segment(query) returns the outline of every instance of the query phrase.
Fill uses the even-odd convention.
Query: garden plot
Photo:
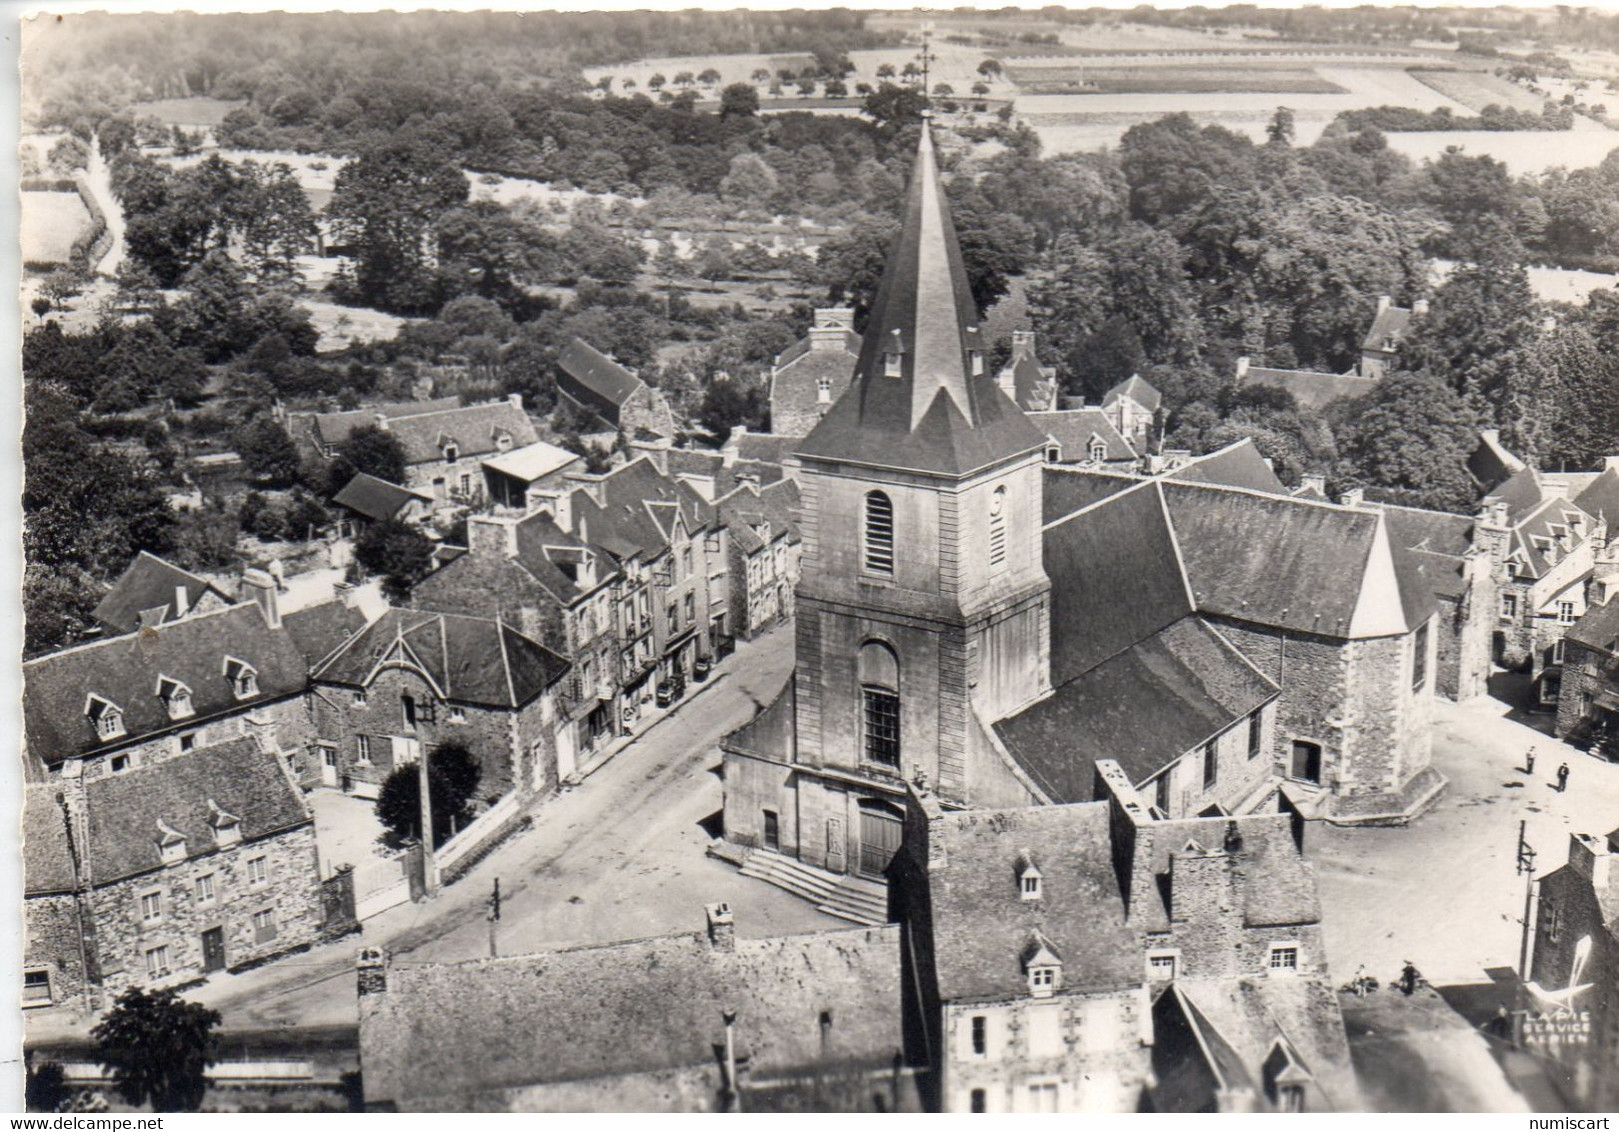
[[[76,192],[24,191],[20,195],[20,219],[21,259],[24,264],[51,265],[68,263],[74,241],[89,230],[92,218]]]
[[[1546,99],[1533,94],[1521,86],[1488,72],[1447,70],[1443,71],[1412,70],[1411,77],[1477,113],[1490,104],[1538,113]]]

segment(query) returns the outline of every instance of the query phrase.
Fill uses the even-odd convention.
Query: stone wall
[[[223,928],[225,968],[234,970],[319,941],[322,911],[314,825],[310,822],[283,832],[208,853],[93,890],[88,899],[96,921],[99,957],[104,984],[114,994],[128,986],[159,986],[188,982],[205,974],[202,933],[213,928]],[[148,974],[148,951],[166,946],[169,975]],[[151,892],[161,895],[161,916],[154,921],[142,918],[142,896]],[[262,883],[251,880],[249,862],[263,857],[267,876]],[[274,917],[273,934],[253,924],[254,915],[268,910]],[[202,877],[211,877],[214,898],[209,901],[198,887]]]
[[[49,976],[50,1001],[30,1001],[25,992],[24,1007],[52,1005],[85,1006],[90,981],[85,959],[94,953],[94,927],[87,919],[81,918],[78,898],[72,894],[29,895],[24,902],[24,942],[23,967],[25,972],[44,971]]]
[[[674,437],[676,430],[673,414],[668,402],[660,392],[643,384],[624,401],[620,410],[618,424],[621,431],[632,437],[643,431],[662,437]]]
[[[1205,787],[1205,754],[1202,747],[1187,753],[1161,775],[1167,784],[1160,790],[1157,780],[1141,788],[1143,796],[1162,809],[1167,801],[1166,815],[1171,818],[1196,816],[1211,805],[1218,805],[1227,812],[1251,809],[1267,794],[1266,787],[1274,782],[1275,768],[1274,756],[1277,701],[1273,700],[1259,709],[1261,740],[1256,752],[1250,756],[1250,729],[1247,717],[1211,740],[1216,760],[1216,778],[1212,785]]]

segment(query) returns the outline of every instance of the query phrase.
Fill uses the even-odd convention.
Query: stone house
[[[67,992],[79,978],[109,996],[131,986],[154,987],[188,983],[216,971],[238,969],[317,942],[322,920],[314,821],[280,753],[251,735],[188,751],[120,773],[97,777],[65,776],[47,788],[30,789],[30,829],[54,828],[47,842],[53,855],[65,848],[68,856],[43,869],[39,886],[59,888],[71,878],[76,909],[60,891],[29,907],[30,941],[24,988],[41,970]]]
[[[752,938],[738,937],[728,905],[709,906],[707,931],[462,962],[393,964],[380,949],[363,949],[358,959],[359,1043],[366,1109],[373,1111],[644,1112],[919,1111],[915,1074],[902,1060],[900,928],[889,926]]]
[[[89,779],[132,771],[144,765],[247,734],[260,735],[271,748],[292,752],[313,739],[304,699],[310,665],[338,642],[334,638],[358,625],[359,614],[342,606],[335,617],[322,606],[282,619],[273,582],[260,571],[248,571],[243,585],[254,600],[145,627],[131,634],[92,642],[27,662],[23,665],[24,695],[25,774],[31,781],[77,774]]]
[[[1543,1054],[1561,1063],[1568,1076],[1574,1102],[1593,1111],[1611,1111],[1619,1102],[1619,1082],[1613,1070],[1619,1059],[1619,833],[1618,829],[1604,839],[1582,833],[1571,833],[1566,864],[1540,878],[1531,974],[1531,1019],[1523,1023],[1527,1029],[1554,1029],[1561,1022],[1586,1034],[1584,1043],[1542,1044]]]
[[[460,398],[452,396],[443,398],[376,404],[361,408],[328,412],[287,412],[278,406],[279,417],[302,454],[307,458],[334,459],[355,429],[366,426],[379,427],[379,420],[453,410],[460,407]]]
[[[662,393],[646,384],[635,372],[577,338],[572,338],[558,358],[556,378],[558,394],[579,412],[602,422],[606,427],[633,437],[642,433],[671,438],[677,429],[671,408]]]
[[[556,700],[558,775],[566,780],[583,761],[621,733],[620,636],[618,629],[619,588],[623,577],[611,555],[560,528],[549,511],[539,510],[520,519],[473,515],[467,522],[468,551],[420,581],[413,589],[410,602],[415,609],[495,619],[516,627],[523,635],[568,661],[571,670],[558,685]]]
[[[745,483],[715,502],[718,520],[726,531],[729,555],[730,597],[730,623],[738,636],[749,640],[771,627],[792,619],[793,595],[798,584],[801,542],[794,517],[799,505],[798,486],[788,479],[761,488]]]
[[[1605,571],[1598,575],[1600,585],[1593,587],[1593,605],[1565,635],[1565,655],[1561,673],[1556,734],[1562,739],[1610,759],[1619,756],[1619,599],[1619,556],[1607,549],[1598,563]]]
[[[131,633],[145,625],[157,625],[198,613],[214,612],[235,602],[215,584],[142,550],[95,607],[93,618],[115,634]]]
[[[91,983],[87,939],[94,940],[94,931],[70,848],[67,816],[56,799],[63,789],[56,783],[35,783],[25,786],[22,819],[23,911],[22,1006],[24,1010],[64,1006],[79,1008],[86,1006]]]
[[[430,491],[437,507],[453,503],[478,504],[486,499],[486,483],[482,460],[537,443],[539,437],[523,406],[521,394],[511,394],[506,400],[398,417],[378,416],[377,425],[397,438],[406,456],[405,486]]]
[[[476,798],[491,803],[514,791],[523,799],[550,792],[572,768],[558,767],[557,700],[569,663],[500,619],[392,608],[321,663],[310,677],[309,710],[318,737],[295,767],[305,788],[335,788],[372,798],[389,774],[450,741],[462,743],[482,768]]]
[[[1011,332],[1010,358],[997,375],[997,383],[1002,392],[1020,408],[1029,413],[1046,413],[1058,409],[1059,386],[1055,367],[1041,365],[1035,350],[1035,336],[1033,330],[1019,329]]]
[[[1138,375],[1134,375],[1107,391],[1100,406],[1120,433],[1127,438],[1138,452],[1145,453],[1150,449],[1156,415],[1162,404],[1162,394]]]
[[[569,472],[583,470],[583,459],[579,455],[543,441],[536,442],[483,460],[487,498],[498,507],[517,511],[524,514],[533,509],[530,505],[530,493],[560,484]]]
[[[1383,379],[1396,365],[1401,340],[1412,318],[1427,315],[1429,307],[1428,300],[1417,300],[1410,309],[1393,306],[1391,296],[1384,295],[1379,297],[1373,320],[1363,342],[1359,368],[1360,376],[1375,382]]]
[[[854,310],[847,308],[816,309],[808,336],[774,358],[769,379],[769,392],[771,432],[783,436],[800,437],[806,435],[849,386],[861,348],[861,336],[853,330]]]
[[[1139,453],[1119,431],[1105,412],[1098,407],[1029,412],[1030,421],[1047,434],[1046,462],[1050,463],[1078,464],[1132,471],[1139,461]]]
[[[1252,366],[1248,357],[1238,357],[1235,370],[1235,384],[1239,389],[1266,388],[1291,394],[1301,412],[1318,413],[1334,400],[1363,396],[1375,388],[1378,380],[1351,372],[1340,374]]]

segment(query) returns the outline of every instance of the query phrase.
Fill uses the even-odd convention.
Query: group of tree
[[[481,766],[465,743],[450,741],[434,747],[427,755],[428,798],[435,846],[440,845],[465,825],[470,815],[470,808],[481,778]],[[420,840],[422,835],[421,768],[413,763],[397,768],[384,780],[377,797],[376,814],[381,824],[401,840]]]

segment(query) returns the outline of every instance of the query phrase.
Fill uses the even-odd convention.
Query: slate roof
[[[1515,526],[1522,522],[1544,503],[1546,497],[1540,485],[1538,475],[1533,468],[1524,467],[1489,491],[1489,495],[1506,503],[1509,524]]]
[[[722,1011],[735,1010],[736,1055],[746,1058],[751,1079],[765,1080],[814,1067],[890,1066],[902,1049],[900,927],[893,925],[788,936],[735,939],[734,950],[719,949],[698,933],[459,963],[395,965],[387,970],[387,991],[359,998],[360,1054],[368,1101],[461,1097],[521,1086],[713,1066],[724,1039]],[[829,1052],[822,1054],[822,1016],[829,1017]]]
[[[535,442],[485,459],[483,463],[487,467],[516,479],[531,483],[580,461],[582,457],[566,449],[541,441]]]
[[[237,818],[244,843],[309,824],[313,821],[299,789],[274,752],[262,750],[254,737],[244,737],[145,765],[120,774],[105,775],[85,783],[90,877],[98,887],[161,867],[159,820],[185,838],[187,857],[203,856],[216,848],[213,822],[217,811]]]
[[[1032,349],[1017,349],[1006,368],[1011,370],[1014,403],[1027,411],[1043,409],[1054,401],[1056,372],[1055,367],[1042,365]]]
[[[1043,522],[1048,524],[1143,482],[1144,477],[1110,470],[1084,469],[1047,464],[1043,466]]]
[[[1140,944],[1127,924],[1123,899],[1114,865],[1108,802],[944,813],[930,831],[930,855],[941,852],[945,866],[928,871],[937,983],[941,998],[950,1003],[1028,997],[1028,985],[1022,959],[1038,931],[1061,957],[1063,990],[1111,990],[1140,985],[1143,977]],[[1023,901],[1019,881],[1023,862],[1031,859],[1041,874],[1041,900]]]
[[[557,364],[561,370],[587,390],[609,403],[620,408],[644,383],[626,368],[577,337],[573,337],[559,356]]]
[[[329,600],[282,615],[283,627],[292,638],[310,670],[367,625],[363,611],[340,600]]]
[[[297,641],[288,630],[270,628],[258,604],[247,602],[41,657],[24,664],[24,727],[29,751],[48,765],[103,749],[115,749],[148,735],[194,724],[217,714],[242,712],[254,705],[303,692],[308,669]],[[125,736],[102,742],[85,712],[89,693],[114,703],[123,713]],[[195,713],[184,720],[172,720],[157,691],[160,675],[182,682],[190,688]],[[238,701],[223,668],[228,655],[255,668],[259,694]]]
[[[842,363],[846,370],[851,364],[852,358],[858,357],[862,344],[862,336],[853,330],[845,327],[843,339],[843,350],[839,351],[828,350],[812,351],[813,336],[807,335],[779,354],[773,362],[777,369],[783,369],[809,354],[819,352],[834,358],[844,356],[848,359]]]
[[[799,542],[796,516],[799,505],[799,492],[794,481],[784,480],[761,489],[745,484],[715,502],[719,518],[733,540],[744,553],[753,553],[767,546],[757,531],[762,524],[767,524],[773,541],[779,533],[786,533],[789,542]]]
[[[869,315],[854,381],[797,448],[799,455],[958,476],[1043,446],[1043,436],[999,389],[988,370],[973,376],[973,356],[981,363],[987,350],[934,157],[930,128],[924,124],[908,191],[904,222],[887,257],[883,277]],[[886,377],[885,354],[900,354],[900,374]]]
[[[398,485],[362,472],[355,474],[333,499],[334,503],[374,521],[394,519],[411,500],[430,502],[434,499],[431,493]]]
[[[521,708],[565,675],[569,662],[504,623],[489,618],[414,610],[390,609],[323,663],[313,675],[314,681],[364,687],[380,664],[400,660],[424,671],[447,701],[506,709]]]
[[[314,436],[321,445],[332,446],[342,444],[357,427],[376,426],[378,417],[393,418],[458,408],[460,404],[459,396],[428,400],[378,404],[352,410],[314,414],[312,424]]]
[[[1589,516],[1603,518],[1607,521],[1610,537],[1619,537],[1619,469],[1609,468],[1599,475],[1573,499],[1575,504]]]
[[[140,627],[143,613],[158,611],[149,620],[154,624],[174,618],[176,590],[184,587],[188,613],[209,592],[228,605],[232,599],[211,582],[142,550],[128,566],[94,610],[94,618],[119,633],[131,632]]]
[[[1388,505],[1381,505],[1397,571],[1401,573],[1402,593],[1419,592],[1424,587],[1436,595],[1451,599],[1460,599],[1465,588],[1465,557],[1471,550],[1475,520],[1469,516]],[[1408,609],[1408,622],[1413,620]]]
[[[1606,603],[1590,607],[1580,619],[1565,634],[1565,640],[1619,656],[1619,598],[1610,598]]]
[[[1362,345],[1363,350],[1379,352],[1391,352],[1397,349],[1398,342],[1409,324],[1413,313],[1411,309],[1397,307],[1392,305],[1377,313]]]
[[[1498,430],[1489,429],[1480,431],[1478,444],[1468,458],[1467,465],[1470,472],[1483,488],[1488,491],[1523,469],[1525,464],[1501,444]]]
[[[1378,514],[1278,496],[1180,483],[1164,483],[1165,498],[1198,611],[1333,637],[1346,637],[1356,610],[1378,531]]]
[[[1264,1085],[1264,1064],[1279,1038],[1285,1041],[1299,1065],[1311,1075],[1314,1110],[1357,1111],[1362,1105],[1337,997],[1327,977],[1296,976],[1284,978],[1248,977],[1233,979],[1178,979],[1166,993],[1181,1005],[1212,1056],[1208,1059],[1228,1087],[1248,1086],[1262,1092]]]
[[[1126,397],[1131,399],[1151,412],[1155,412],[1162,404],[1162,395],[1156,388],[1137,374],[1132,376],[1106,392],[1101,402],[1103,409]]]
[[[1540,578],[1567,555],[1562,542],[1566,531],[1570,547],[1576,546],[1587,536],[1594,525],[1594,520],[1571,501],[1552,495],[1521,517],[1510,534],[1509,553],[1520,565],[1518,572],[1519,577]],[[1586,536],[1574,536],[1572,527],[1577,523],[1581,524]]]
[[[593,486],[602,493],[604,504],[598,504],[592,491],[582,488],[574,493],[571,504],[574,516],[573,529],[620,560],[639,554],[648,562],[668,548],[678,515],[683,518],[689,533],[705,528],[712,521],[713,509],[692,487],[661,473],[649,458],[642,457],[615,470]]]
[[[1054,802],[1079,802],[1093,797],[1096,759],[1116,759],[1133,784],[1143,784],[1182,756],[1240,722],[1280,692],[1278,688],[1201,619],[1188,615],[1055,689],[1051,695],[993,726],[1009,753]]]
[[[1194,458],[1175,470],[1165,473],[1164,478],[1173,481],[1232,487],[1283,495],[1291,494],[1249,438],[1245,437],[1211,453]]]
[[[61,788],[59,783],[38,783],[25,786],[22,822],[22,852],[24,891],[26,895],[44,895],[71,892],[76,886],[76,877],[69,843],[65,813],[56,800],[56,795]]]
[[[801,438],[769,433],[746,432],[742,433],[733,432],[725,447],[734,451],[737,460],[780,463],[792,455]]]
[[[1362,396],[1372,391],[1378,383],[1375,379],[1362,377],[1353,373],[1337,374],[1250,366],[1238,380],[1239,387],[1259,386],[1286,391],[1293,396],[1300,410],[1319,411],[1334,400]]]
[[[1135,888],[1128,894],[1131,922],[1148,931],[1167,931],[1173,919],[1186,918],[1175,910],[1174,859],[1187,855],[1226,857],[1230,868],[1239,871],[1242,923],[1248,927],[1281,927],[1318,923],[1322,915],[1314,870],[1301,853],[1294,839],[1291,816],[1277,813],[1258,813],[1236,817],[1191,817],[1147,822],[1138,826],[1135,853],[1148,855],[1143,867],[1134,868]],[[1223,850],[1227,833],[1234,825],[1241,836],[1240,850],[1233,855]]]
[[[1089,458],[1089,446],[1093,437],[1101,440],[1106,446],[1105,462],[1134,460],[1138,455],[1131,445],[1118,431],[1108,416],[1098,408],[1080,409],[1027,413],[1029,420],[1061,446],[1063,461],[1076,461]]]
[[[400,441],[409,465],[442,460],[444,446],[452,442],[457,446],[459,460],[474,459],[501,452],[496,438],[502,434],[509,436],[513,448],[531,445],[539,439],[531,420],[524,409],[509,401],[503,400],[436,412],[390,418],[387,429]]]
[[[1051,680],[1058,687],[1194,612],[1158,482],[1138,481],[1134,487],[1045,528],[1043,560],[1052,583],[1051,640]],[[1118,600],[1121,594],[1130,594],[1131,601]]]

